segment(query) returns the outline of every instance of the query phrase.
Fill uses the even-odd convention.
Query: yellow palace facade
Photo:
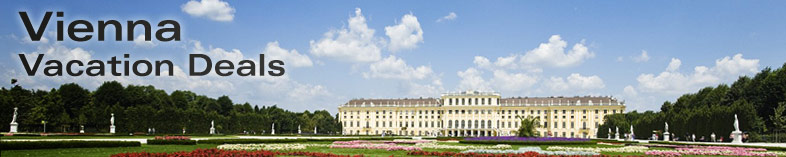
[[[595,138],[598,126],[603,124],[604,116],[617,113],[623,113],[625,109],[625,102],[612,97],[604,96],[544,97],[520,97],[502,98],[499,93],[491,92],[467,91],[463,92],[449,93],[442,94],[440,98],[371,99],[353,99],[339,107],[339,118],[343,127],[342,134],[347,135],[393,135],[420,136],[507,136],[514,135],[520,124],[520,117],[529,117],[538,118],[540,126],[536,130],[541,136],[564,137]]]

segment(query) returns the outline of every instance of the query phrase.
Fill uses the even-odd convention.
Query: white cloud
[[[245,58],[243,54],[240,50],[236,49],[233,49],[228,51],[224,49],[220,48],[215,48],[211,46],[207,48],[203,47],[200,41],[193,41],[194,45],[192,52],[193,53],[206,54],[210,56],[214,60],[228,60],[234,62],[239,62],[239,61],[244,59]]]
[[[379,60],[381,57],[381,49],[379,45],[380,43],[384,43],[383,40],[374,37],[375,30],[368,27],[365,17],[362,15],[360,7],[355,9],[355,16],[349,18],[349,28],[346,28],[338,30],[332,30],[325,33],[323,38],[318,41],[310,40],[310,51],[313,55],[330,57],[341,60],[356,62],[370,62]]]
[[[423,79],[433,74],[432,68],[426,66],[422,66],[414,67],[410,66],[402,59],[391,55],[391,56],[377,62],[373,63],[369,66],[370,71],[363,73],[364,78],[375,78],[396,79],[407,80],[418,79]]]
[[[633,86],[629,85],[625,87],[624,87],[623,91],[623,95],[627,97],[634,97],[638,96],[638,93]]]
[[[509,73],[503,70],[495,70],[493,73],[493,77],[491,81],[492,85],[498,89],[504,91],[519,92],[527,89],[533,86],[538,81],[537,77],[529,75],[522,73]]]
[[[227,22],[232,21],[234,17],[235,9],[226,2],[218,0],[202,0],[198,2],[194,0],[192,0],[181,6],[181,10],[186,13],[192,16],[199,17],[205,17],[215,21]]]
[[[456,73],[461,79],[459,83],[458,88],[460,90],[483,90],[487,91],[491,90],[489,83],[484,80],[482,76],[482,72],[474,68],[469,68],[464,71],[460,71]]]
[[[641,54],[639,56],[633,57],[633,59],[632,60],[636,62],[645,62],[649,61],[650,58],[647,52],[648,51],[642,50]]]
[[[586,46],[582,43],[576,43],[571,49],[566,52],[567,42],[561,39],[560,35],[552,35],[549,39],[549,43],[542,43],[536,48],[528,52],[524,55],[520,57],[522,63],[528,65],[532,66],[537,65],[545,65],[557,67],[562,67],[573,66],[582,63],[586,59],[594,57],[594,53],[590,52]]]
[[[716,67],[712,69],[717,73],[721,74],[725,74],[732,77],[735,77],[740,74],[747,74],[754,73],[758,72],[759,60],[757,59],[746,59],[742,58],[742,54],[736,54],[732,57],[727,56],[723,58],[716,61]]]
[[[681,60],[680,60],[676,58],[672,58],[666,69],[668,71],[677,71],[681,65]]]
[[[684,74],[678,71],[682,61],[676,58],[672,59],[665,71],[657,75],[651,74],[642,74],[637,77],[638,85],[639,90],[643,92],[667,94],[672,95],[682,94],[693,91],[706,86],[714,86],[722,81],[732,81],[741,75],[752,74],[758,72],[759,63],[759,59],[748,59],[742,58],[742,54],[737,54],[732,57],[727,56],[721,59],[716,60],[715,66],[710,68],[703,66],[695,66],[692,74]]]
[[[548,43],[541,43],[538,47],[523,54],[512,54],[506,57],[499,57],[492,63],[488,58],[481,56],[476,56],[473,62],[480,68],[491,70],[499,69],[518,70],[524,70],[537,73],[542,72],[542,67],[565,67],[577,65],[581,63],[585,60],[594,57],[594,54],[587,49],[582,43],[575,44],[571,49],[566,52],[567,43],[561,39],[559,35],[553,35],[550,38]]]
[[[410,13],[403,16],[399,24],[392,26],[385,26],[386,35],[390,38],[390,44],[388,45],[388,49],[393,52],[396,52],[402,50],[412,49],[416,48],[418,43],[423,43],[423,32],[417,19],[414,15]]]
[[[262,53],[267,55],[268,58],[272,59],[276,59],[284,61],[286,65],[294,67],[309,67],[313,66],[313,62],[311,60],[307,55],[298,53],[298,51],[293,49],[291,50],[284,49],[280,47],[278,41],[274,41],[276,42],[271,42],[267,43],[266,47]]]
[[[455,20],[457,18],[457,14],[454,12],[450,12],[449,14],[436,20],[436,22],[440,22],[447,21]]]
[[[133,41],[136,46],[140,47],[151,48],[156,46],[157,44],[152,41],[147,41],[145,40],[145,36],[146,35],[142,34],[138,36],[137,37],[134,41]]]
[[[595,75],[591,76],[583,76],[577,73],[570,74],[566,79],[559,77],[551,77],[549,81],[546,82],[546,86],[550,88],[553,91],[578,90],[582,90],[601,89],[605,87],[603,80],[599,77]]]

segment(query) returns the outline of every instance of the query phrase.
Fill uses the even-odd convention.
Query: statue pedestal
[[[86,132],[84,130],[80,130],[79,133],[83,133],[82,134]]]
[[[114,134],[115,133],[116,133],[115,129],[116,130],[115,128],[117,128],[113,125],[111,125],[110,128],[110,133]]]
[[[620,139],[618,134],[614,134],[614,136],[615,140],[620,141],[622,140]]]
[[[18,131],[18,124],[15,122],[11,123],[10,124],[10,129],[9,133],[17,133]]]
[[[670,133],[669,132],[665,132],[663,135],[663,141],[670,141]]]
[[[211,127],[210,130],[209,134],[213,135],[214,133],[215,135],[215,128]]]
[[[741,131],[734,131],[732,132],[733,140],[731,143],[738,144],[742,144],[743,142],[742,143],[743,138],[742,133]]]
[[[608,134],[608,138],[607,136],[608,139],[612,139],[612,134]]]

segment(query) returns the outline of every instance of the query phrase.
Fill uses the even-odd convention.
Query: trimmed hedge
[[[73,140],[75,141],[0,141],[0,150],[11,150],[34,149],[43,149],[66,148],[88,148],[111,147],[137,147],[141,146],[141,143],[137,141],[79,141]]]
[[[459,140],[459,143],[470,144],[499,144],[520,145],[571,145],[596,144],[596,142],[594,141],[504,141],[484,140]]]
[[[164,140],[148,139],[147,142],[147,144],[152,145],[196,145],[197,143],[197,141],[193,140]]]
[[[208,139],[206,140],[200,140],[196,142],[199,144],[242,144],[261,143],[283,143],[302,142],[306,142],[309,140],[303,139]]]
[[[769,151],[786,151],[786,147],[782,147],[762,146],[758,146],[742,145],[738,145],[718,144],[710,144],[690,143],[677,142],[669,141],[649,141],[649,143],[662,144],[681,145],[685,145],[704,146],[719,146],[736,147],[755,148],[763,148],[768,150]]]
[[[618,143],[629,144],[640,143],[637,141],[621,141],[605,139],[592,139],[591,141],[599,142],[610,143]]]
[[[444,141],[445,140],[464,140],[464,137],[436,137],[436,140]]]

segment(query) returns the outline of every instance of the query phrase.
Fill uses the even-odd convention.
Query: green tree
[[[535,118],[531,116],[527,116],[529,117],[519,117],[521,125],[520,126],[517,132],[517,136],[522,137],[531,137],[540,136],[538,132],[537,133],[536,128],[540,127],[540,123],[539,118]]]

